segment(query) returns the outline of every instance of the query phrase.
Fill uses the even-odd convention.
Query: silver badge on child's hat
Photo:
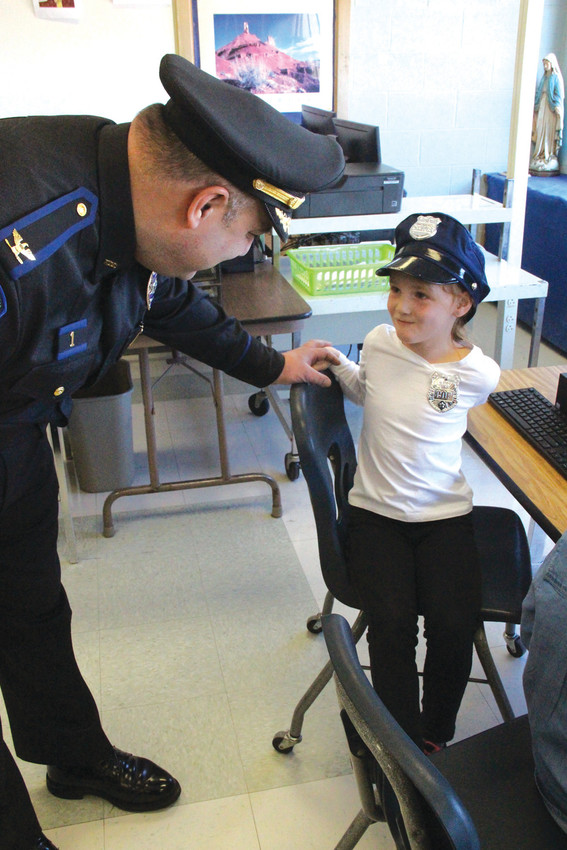
[[[416,221],[409,229],[409,235],[414,239],[418,240],[430,238],[436,234],[438,226],[441,222],[441,219],[430,215],[419,215]]]
[[[430,385],[428,393],[428,400],[431,406],[440,413],[445,413],[454,408],[458,402],[458,394],[459,376],[450,377],[434,371],[431,377]]]

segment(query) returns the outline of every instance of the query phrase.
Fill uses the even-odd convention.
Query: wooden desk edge
[[[466,441],[535,521],[553,540],[557,540],[567,528],[567,480],[543,459],[488,402],[469,412]],[[564,368],[559,366],[504,370],[496,391],[523,387],[534,386],[548,398],[554,402],[558,378]],[[537,468],[537,476],[529,474]],[[522,465],[518,461],[518,457],[522,457]]]

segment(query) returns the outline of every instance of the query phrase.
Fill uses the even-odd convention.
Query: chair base
[[[290,754],[294,746],[302,741],[302,731],[305,714],[332,678],[332,664],[328,661],[300,699],[294,710],[289,730],[284,730],[277,732],[272,740],[272,745],[277,752],[284,754]],[[355,642],[359,640],[366,628],[366,621],[363,613],[360,611],[352,627],[352,631]],[[330,613],[330,609],[324,613]]]

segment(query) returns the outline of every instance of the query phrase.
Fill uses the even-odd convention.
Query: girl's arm
[[[365,392],[363,374],[359,365],[350,360],[343,354],[335,349],[331,349],[333,353],[339,358],[339,365],[331,365],[330,368],[337,379],[345,396],[354,403],[360,406],[364,405]]]

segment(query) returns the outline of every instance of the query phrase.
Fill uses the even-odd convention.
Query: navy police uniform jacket
[[[103,118],[84,116],[9,118],[0,120],[0,426],[28,422],[66,423],[75,390],[95,382],[122,354],[141,329],[152,338],[258,387],[270,385],[283,370],[283,355],[261,344],[189,281],[153,275],[135,261],[135,233],[127,157],[128,124],[117,125]]]

